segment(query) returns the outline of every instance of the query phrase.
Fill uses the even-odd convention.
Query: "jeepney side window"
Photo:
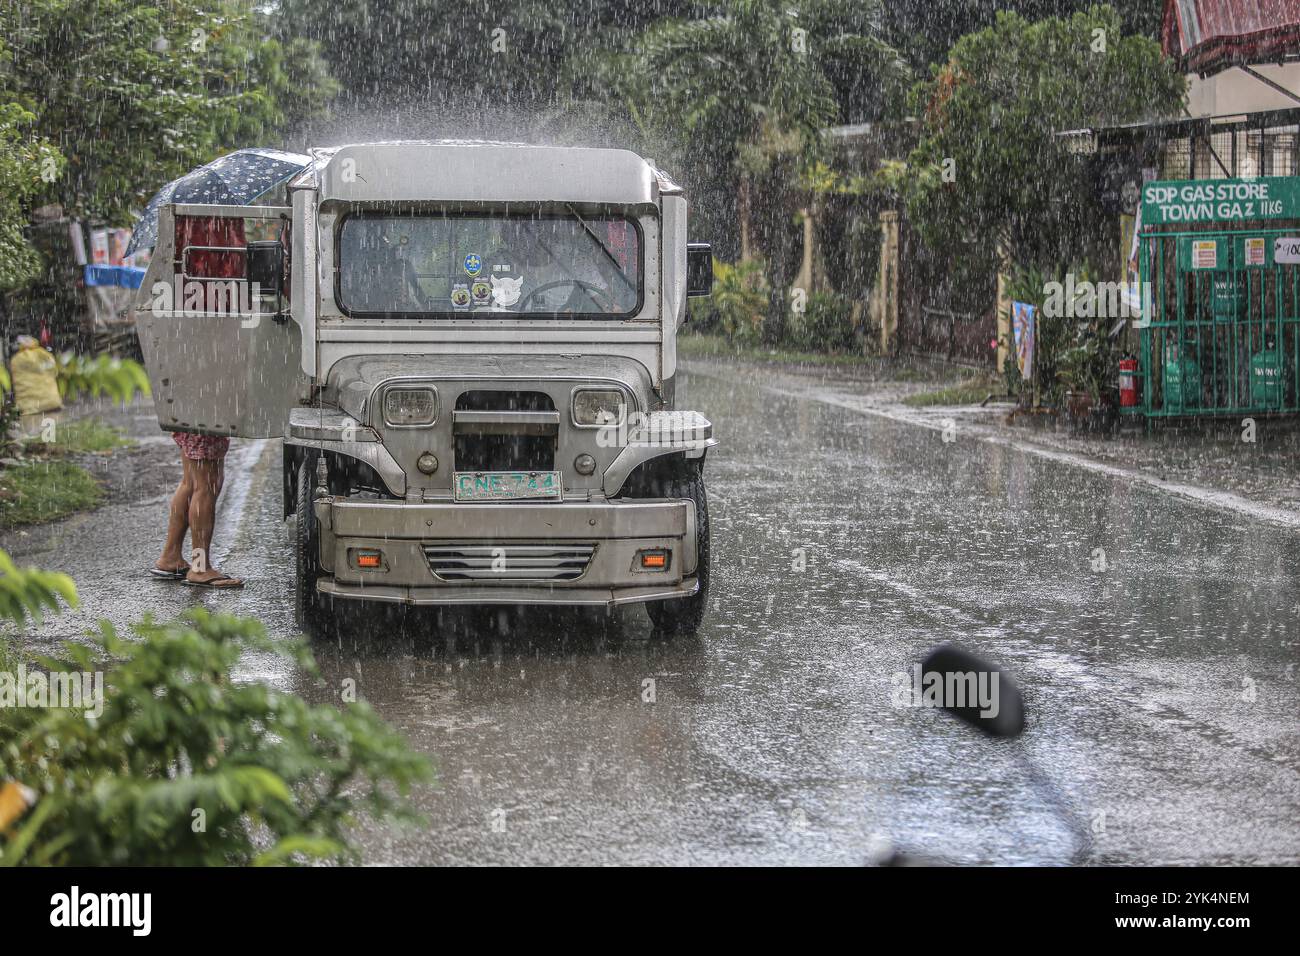
[[[635,314],[643,298],[640,232],[635,222],[621,216],[535,215],[361,215],[344,218],[338,236],[337,298],[344,314],[356,316],[454,316],[462,313],[621,318]]]

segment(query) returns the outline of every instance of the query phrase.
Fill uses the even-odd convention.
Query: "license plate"
[[[454,500],[461,501],[532,499],[560,499],[562,495],[561,473],[557,471],[526,472],[520,471],[492,471],[488,472],[454,472],[453,477]]]

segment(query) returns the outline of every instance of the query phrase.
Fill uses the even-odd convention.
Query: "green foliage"
[[[958,383],[939,389],[906,396],[903,400],[904,404],[915,407],[949,406],[979,404],[985,400],[990,394],[998,391],[999,385],[993,377],[982,374],[969,377]]]
[[[1110,7],[1099,6],[1064,19],[1050,18],[1031,23],[1013,13],[1000,13],[992,27],[962,37],[951,50],[948,63],[913,91],[913,110],[924,119],[920,141],[908,159],[912,177],[906,195],[909,214],[930,247],[948,249],[953,260],[970,263],[986,275],[996,269],[999,242],[1016,262],[1050,266],[1080,254],[1080,238],[1105,234],[1105,217],[1093,199],[1094,190],[1085,159],[1067,152],[1055,132],[1177,114],[1182,104],[1186,82],[1152,39],[1123,35],[1120,16]],[[951,160],[955,181],[943,180],[944,160]],[[1105,51],[1097,51],[1098,37],[1104,39]]]
[[[4,393],[0,395],[0,458],[11,458],[20,444],[21,430],[17,427],[21,418],[21,414],[15,402],[11,400]],[[4,380],[1,384],[7,388],[7,374],[0,374],[0,379]],[[0,365],[0,373],[4,372]],[[0,388],[0,393],[4,391]]]
[[[1095,0],[958,0],[891,0],[884,8],[884,27],[889,41],[908,54],[908,59],[918,66],[945,60],[950,47],[960,36],[978,31],[990,25],[997,11],[1012,11],[1030,21],[1050,16],[1063,16],[1077,9],[1085,9],[1093,5]],[[1158,40],[1163,5],[1155,0],[1118,0],[1114,5],[1120,11],[1125,32],[1140,34]]]
[[[0,73],[0,100],[13,102],[35,117],[35,131],[59,146],[69,162],[66,170],[40,192],[44,201],[59,202],[76,216],[124,225],[159,186],[229,149],[244,145],[271,145],[263,139],[290,112],[309,111],[331,92],[330,86],[297,87],[297,81],[325,82],[311,46],[285,46],[264,36],[267,16],[236,0],[174,0],[164,5],[138,0],[24,0],[0,6],[0,35],[10,51],[8,68]]]
[[[791,37],[801,23],[783,4],[761,0],[735,0],[725,5],[722,15],[696,20],[666,20],[652,26],[639,39],[634,52],[619,60],[609,78],[621,94],[633,101],[646,121],[672,123],[686,136],[701,136],[728,159],[737,159],[751,171],[763,165],[765,152],[781,148],[780,139],[793,132],[807,143],[816,142],[820,129],[832,122],[837,112],[833,88],[823,73],[809,67],[807,56],[794,51]]]
[[[73,580],[63,573],[45,571],[34,568],[19,568],[4,550],[0,548],[0,620],[23,624],[29,616],[38,624],[45,611],[59,612],[61,599],[74,608],[79,601]]]
[[[665,19],[645,30],[625,52],[594,61],[600,84],[614,101],[624,102],[644,126],[674,143],[684,177],[693,187],[696,208],[728,259],[739,252],[736,233],[744,233],[766,263],[769,297],[762,335],[769,346],[779,344],[788,311],[786,295],[795,259],[796,211],[821,191],[840,189],[822,164],[828,153],[824,130],[842,120],[876,116],[889,88],[901,88],[909,74],[893,50],[879,39],[879,1],[811,0],[795,8],[778,0],[731,0],[716,5],[710,15],[690,20]]]
[[[124,435],[121,428],[109,425],[98,419],[91,418],[59,423],[54,433],[53,441],[48,444],[38,438],[27,443],[28,450],[36,445],[38,451],[47,451],[54,454],[85,453],[102,453],[133,446],[136,442]]]
[[[829,354],[825,352],[801,352],[759,345],[751,346],[738,345],[721,336],[706,334],[686,334],[678,338],[678,353],[680,357],[706,359],[722,358],[760,365],[793,365],[819,367],[862,368],[872,364],[873,360],[861,352],[836,354]]]
[[[45,461],[26,461],[0,470],[0,527],[5,528],[51,521],[97,507],[103,498],[103,490],[86,469],[66,461],[49,460]]]
[[[407,800],[412,785],[432,779],[432,768],[362,701],[343,707],[317,706],[263,684],[233,681],[231,671],[246,651],[284,655],[310,671],[315,667],[306,648],[271,642],[258,622],[194,610],[178,621],[161,625],[147,620],[133,628],[136,640],[122,639],[107,622],[101,622],[96,638],[108,660],[103,711],[97,718],[69,708],[18,708],[0,726],[0,775],[38,791],[37,805],[0,839],[0,862],[9,865],[249,865],[356,859],[349,832],[360,817],[415,819]],[[106,662],[91,648],[69,643],[58,669],[103,670]]]
[[[279,16],[276,12],[254,12],[231,21],[227,40],[210,49],[219,62],[220,88],[231,95],[248,89],[252,94],[238,112],[237,117],[218,132],[218,142],[233,146],[269,145],[281,141],[287,131],[294,130],[306,122],[324,117],[341,88],[321,56],[317,42],[294,36],[277,37],[264,35],[277,28]]]
[[[713,264],[714,281],[711,295],[706,299],[698,299],[691,302],[693,328],[700,332],[720,331],[732,343],[751,345],[758,341],[768,299],[764,284],[762,263],[755,260],[728,264],[714,257]]]
[[[1106,337],[1104,329],[1100,328],[1096,320],[1079,321],[1074,327],[1069,346],[1058,354],[1056,380],[1063,389],[1085,393],[1095,400],[1105,391],[1114,375],[1116,357]]]
[[[1034,266],[1017,266],[1010,271],[1006,287],[1008,304],[1018,302],[1032,305],[1036,307],[1034,377],[1035,382],[1055,382],[1057,356],[1059,352],[1059,337],[1063,327],[1062,320],[1047,320],[1042,312],[1046,297],[1046,285],[1056,277]],[[1030,383],[1025,380],[1016,361],[1016,346],[1013,330],[1003,343],[1009,356],[1003,370],[1004,382],[1008,395],[1015,396],[1031,392]],[[1002,314],[1008,329],[1012,328],[1012,316],[1009,311]]]
[[[94,397],[106,395],[124,406],[138,394],[149,396],[150,390],[147,374],[143,366],[133,360],[116,358],[106,354],[83,356],[70,352],[56,356],[56,373],[59,392],[68,402],[84,394]],[[62,450],[99,451],[118,446],[122,443],[104,445],[106,435],[91,436],[91,425],[74,423],[66,427],[73,429],[69,437],[74,443],[61,442]],[[0,407],[0,457],[8,457],[20,443],[11,431],[18,411],[11,401],[3,401]],[[0,362],[0,393],[12,386],[7,369]],[[98,447],[75,445],[78,438],[101,443]],[[30,520],[50,520],[45,517]]]
[[[1065,286],[1067,273],[1073,275],[1076,286],[1097,281],[1092,267],[1085,262],[1067,266],[1059,270],[1046,270],[1031,266],[1017,268],[1012,271],[1007,288],[1009,300],[1033,304],[1037,310],[1035,328],[1034,379],[1041,390],[1041,399],[1046,405],[1059,406],[1066,390],[1084,391],[1096,398],[1112,378],[1117,358],[1106,337],[1108,319],[1081,319],[1044,315],[1049,283]],[[1027,386],[1013,360],[1009,360],[1005,370],[1009,392],[1015,394]],[[1015,352],[1014,337],[1008,344],[1013,357]]]
[[[766,166],[766,155],[791,148],[818,153],[822,130],[845,114],[857,117],[880,101],[881,88],[889,79],[900,83],[907,75],[894,50],[879,39],[879,1],[813,0],[796,9],[777,0],[731,0],[718,5],[715,15],[689,20],[663,19],[641,33],[632,50],[608,63],[600,78],[631,103],[646,121],[667,124],[682,136],[696,138],[715,160],[736,161],[753,172]]]
[[[818,292],[809,296],[804,311],[792,313],[786,325],[786,333],[782,344],[790,349],[838,353],[857,350],[852,324],[852,304],[847,298],[831,293]]]
[[[58,356],[58,382],[61,396],[70,401],[83,394],[94,396],[107,395],[120,404],[128,404],[137,393],[148,397],[150,390],[147,373],[143,366],[133,360],[117,358],[106,354],[83,356],[68,352]]]
[[[39,256],[23,234],[30,199],[41,190],[43,172],[48,176],[58,175],[63,166],[63,158],[45,139],[31,136],[31,128],[37,116],[15,103],[0,103],[0,292],[20,287],[35,278],[40,266]],[[0,77],[9,52],[0,37]],[[0,388],[8,389],[7,373],[0,368]]]
[[[697,5],[690,0],[606,0],[592,4],[559,4],[545,0],[414,0],[395,3],[372,0],[335,0],[327,5],[310,0],[278,0],[270,25],[285,44],[297,40],[317,41],[332,73],[340,79],[345,100],[356,103],[415,101],[422,107],[451,108],[455,119],[473,134],[475,122],[513,108],[530,111],[559,106],[601,90],[594,84],[591,63],[600,53],[628,46],[637,31],[660,17],[683,15]],[[572,70],[564,69],[571,58],[575,61]]]

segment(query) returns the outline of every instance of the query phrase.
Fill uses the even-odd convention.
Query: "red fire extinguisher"
[[[1129,354],[1120,359],[1119,370],[1120,406],[1125,407],[1132,407],[1138,405],[1138,391],[1137,382],[1138,360]]]

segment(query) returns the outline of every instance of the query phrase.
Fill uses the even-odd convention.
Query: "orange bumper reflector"
[[[355,557],[356,565],[361,568],[377,568],[381,567],[382,559],[382,553],[378,551],[360,551],[355,553]]]
[[[663,569],[667,567],[667,561],[668,557],[667,552],[661,551],[641,552],[641,564],[642,568],[651,569]]]

